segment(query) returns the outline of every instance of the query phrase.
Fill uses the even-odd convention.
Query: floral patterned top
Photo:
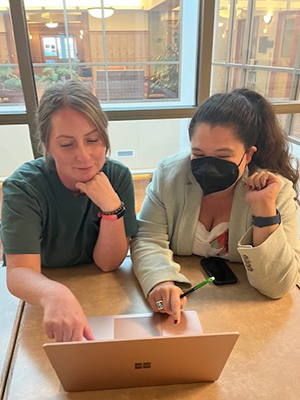
[[[198,222],[196,232],[194,240],[192,252],[197,255],[207,257],[220,257],[228,260],[228,242],[229,222],[223,222],[214,227],[211,231],[207,231],[204,225],[199,221]]]

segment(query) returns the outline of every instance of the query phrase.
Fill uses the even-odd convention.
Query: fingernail
[[[174,324],[178,324],[178,319],[176,317],[174,320]]]

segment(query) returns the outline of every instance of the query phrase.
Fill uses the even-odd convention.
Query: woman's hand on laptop
[[[75,341],[82,341],[84,338],[88,340],[95,340],[85,315],[78,301],[72,293],[66,288],[65,289],[64,293],[56,294],[44,304],[44,315],[43,322],[47,335],[50,339],[54,339],[58,342]]]
[[[180,295],[184,292],[171,281],[167,281],[158,284],[149,292],[148,296],[148,300],[152,308],[156,312],[167,313],[173,315],[173,319],[175,324],[180,323],[180,319],[181,309],[185,306],[187,301],[186,297],[180,300]]]

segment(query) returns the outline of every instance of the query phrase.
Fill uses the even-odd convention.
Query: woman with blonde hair
[[[130,238],[136,231],[133,184],[130,171],[123,164],[107,158],[110,147],[107,131],[108,121],[99,104],[98,99],[77,81],[69,81],[54,86],[44,92],[37,113],[38,131],[46,156],[21,165],[3,184],[2,233],[3,248],[6,258],[8,287],[12,294],[34,305],[41,305],[44,309],[44,323],[47,335],[57,341],[70,341],[94,338],[79,302],[67,287],[51,280],[41,274],[41,267],[69,267],[81,263],[94,263],[104,271],[111,271],[119,267],[127,254]]]

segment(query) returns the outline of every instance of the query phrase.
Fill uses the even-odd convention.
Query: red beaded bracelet
[[[118,219],[124,216],[126,210],[125,206],[123,202],[121,202],[121,205],[116,209],[112,211],[105,212],[101,210],[98,213],[98,217],[103,219],[104,220],[113,221]]]

